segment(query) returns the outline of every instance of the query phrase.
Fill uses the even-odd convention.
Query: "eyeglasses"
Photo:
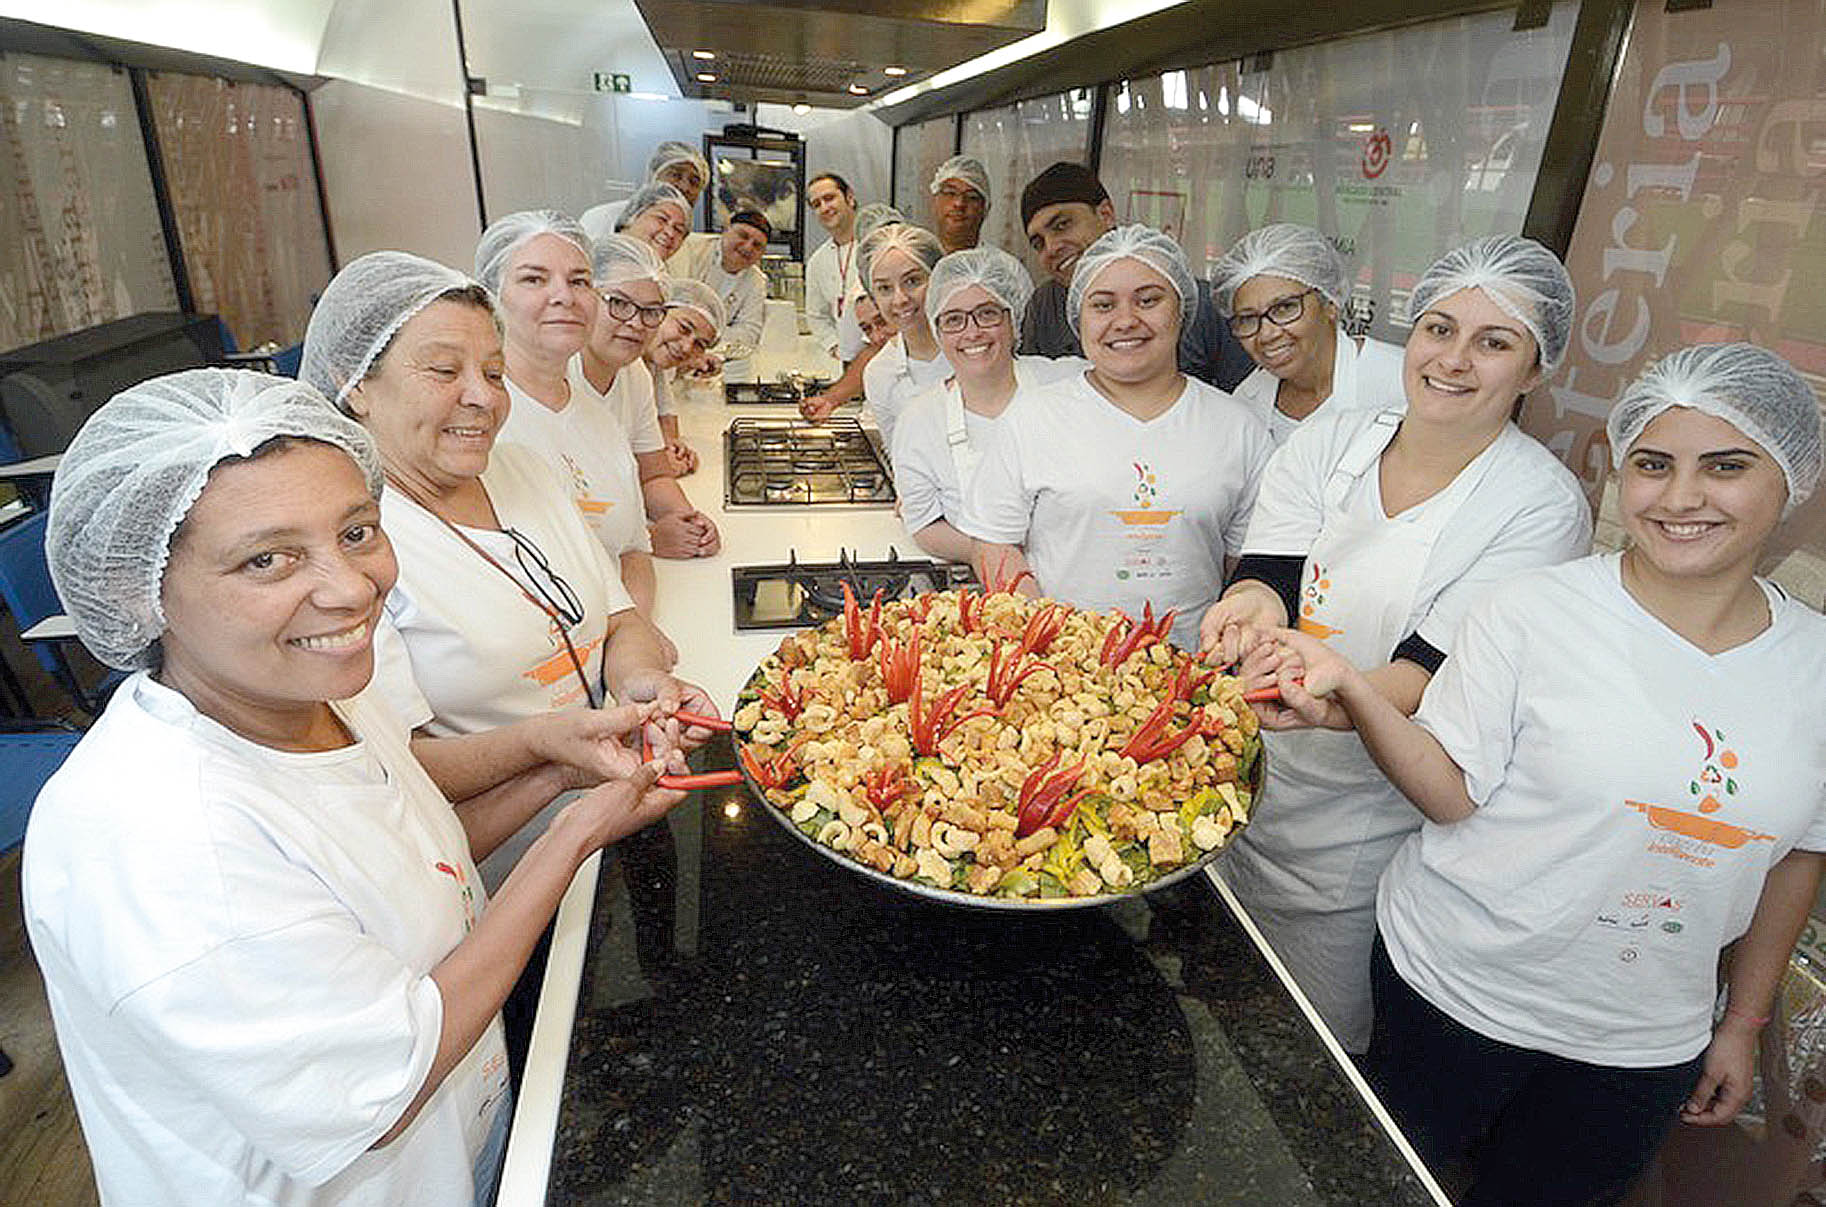
[[[516,563],[551,611],[567,627],[582,623],[585,614],[582,602],[568,582],[556,572],[543,552],[531,539],[510,526],[503,526],[502,531],[514,542]]]
[[[936,318],[935,325],[938,331],[945,334],[955,334],[963,332],[967,325],[973,324],[978,328],[985,331],[1000,328],[1010,317],[1009,309],[992,303],[984,303],[968,311],[960,310],[949,310],[941,312]]]
[[[1285,328],[1300,319],[1304,312],[1304,300],[1309,295],[1319,291],[1315,288],[1309,288],[1299,293],[1278,299],[1261,312],[1245,312],[1232,315],[1227,321],[1231,333],[1238,338],[1248,338],[1257,335],[1264,318],[1281,328]]]
[[[649,329],[657,328],[664,320],[666,309],[663,305],[649,306],[640,304],[620,294],[603,291],[600,295],[608,307],[610,315],[617,321],[626,322],[638,316],[641,325]]]
[[[978,204],[983,204],[983,198],[975,189],[954,187],[946,184],[940,188],[936,195],[950,201],[966,201]]]

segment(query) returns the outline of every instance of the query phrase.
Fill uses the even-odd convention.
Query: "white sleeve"
[[[835,258],[831,244],[827,243],[812,253],[806,265],[806,287],[805,318],[818,347],[833,352],[838,346],[838,340],[835,311],[836,291],[842,289],[842,282],[835,279],[835,274],[829,271]]]
[[[672,388],[671,371],[654,369],[650,365],[655,411],[657,416],[668,416],[676,413],[676,407],[671,392]]]
[[[1320,533],[1324,518],[1323,493],[1329,470],[1324,466],[1327,441],[1322,431],[1302,426],[1269,457],[1262,472],[1256,501],[1242,549],[1247,554],[1306,557]]]
[[[655,376],[643,361],[637,360],[618,373],[617,384],[627,378],[628,402],[626,410],[632,422],[629,428],[630,445],[637,455],[665,449],[665,437],[659,426],[655,397]]]
[[[1418,636],[1439,651],[1456,656],[1450,645],[1467,611],[1486,595],[1493,584],[1527,570],[1556,565],[1585,556],[1590,550],[1592,526],[1589,510],[1581,493],[1573,489],[1560,491],[1511,517],[1466,571],[1440,591],[1414,629]]]
[[[852,295],[836,325],[838,352],[838,359],[844,363],[852,362],[860,354],[867,341],[855,316],[856,302],[861,295]]]
[[[412,672],[409,654],[390,614],[383,612],[376,626],[373,643],[374,667],[369,687],[408,732],[430,723],[435,715],[418,686]]]
[[[730,345],[725,354],[730,359],[747,359],[759,345],[764,319],[765,293],[765,276],[758,268],[748,268],[740,276],[731,300],[730,313],[723,334],[724,341]]]
[[[1505,779],[1516,747],[1519,681],[1518,659],[1525,659],[1528,651],[1521,646],[1525,634],[1513,628],[1502,614],[1507,597],[1490,597],[1469,611],[1453,639],[1452,653],[1427,685],[1414,720],[1435,737],[1464,774],[1467,794],[1480,808]]]
[[[1002,423],[988,444],[965,492],[964,516],[956,517],[956,526],[973,538],[999,544],[1022,545],[1027,538],[1036,496],[1026,488],[1021,469],[1020,441],[1009,423]]]
[[[1238,405],[1237,411],[1245,421],[1237,435],[1238,452],[1244,467],[1245,479],[1236,499],[1236,503],[1224,527],[1224,551],[1230,558],[1239,558],[1244,551],[1264,471],[1275,449],[1265,425]]]
[[[167,1074],[210,1100],[253,1146],[292,1176],[312,1185],[327,1181],[361,1155],[398,1120],[431,1069],[442,1025],[442,995],[430,975],[418,975],[367,933],[310,868],[278,856],[262,834],[217,834],[220,861],[235,873],[237,901],[262,928],[214,946],[205,955],[131,991],[113,1011],[166,1066]]]
[[[932,426],[920,410],[932,401],[923,397],[913,404],[897,426],[892,446],[892,471],[903,522],[909,534],[915,534],[931,524],[946,518],[943,507],[942,484],[936,474],[929,438]],[[948,445],[939,450],[939,455],[949,457]]]

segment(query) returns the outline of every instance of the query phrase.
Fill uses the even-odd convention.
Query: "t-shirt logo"
[[[1307,579],[1302,588],[1300,616],[1297,623],[1299,630],[1322,640],[1343,632],[1344,630],[1330,626],[1317,619],[1317,613],[1325,604],[1332,588],[1329,574],[1323,564],[1315,560],[1309,560]]]
[[[1740,786],[1736,777],[1742,773],[1739,755],[1727,746],[1724,733],[1695,719],[1691,724],[1702,744],[1699,770],[1689,780],[1689,797],[1698,798],[1696,813],[1665,806],[1626,799],[1625,806],[1644,815],[1652,827],[1709,846],[1736,849],[1754,841],[1773,841],[1776,836],[1737,826],[1711,816],[1736,798]],[[1650,849],[1709,864],[1711,860],[1697,860],[1676,850],[1652,845]]]
[[[600,515],[608,512],[613,505],[612,501],[599,499],[594,496],[589,478],[578,463],[567,454],[561,454],[561,459],[571,479],[573,495],[580,513],[586,516]]]
[[[1182,513],[1179,509],[1164,509],[1156,507],[1159,497],[1159,488],[1156,473],[1148,462],[1134,462],[1133,467],[1137,475],[1137,481],[1132,493],[1134,504],[1132,509],[1115,510],[1110,513],[1129,526],[1153,527],[1166,524],[1174,517]]]
[[[466,933],[472,930],[476,920],[474,891],[464,870],[447,862],[439,860],[433,864],[435,870],[451,878],[459,888],[464,915],[464,928]]]

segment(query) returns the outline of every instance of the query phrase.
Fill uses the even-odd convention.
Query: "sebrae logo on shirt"
[[[1701,854],[1696,847],[1739,848],[1754,841],[1773,841],[1776,836],[1739,826],[1711,816],[1735,801],[1739,789],[1740,757],[1727,746],[1724,733],[1696,720],[1691,723],[1703,746],[1698,770],[1689,780],[1689,796],[1696,799],[1697,810],[1691,812],[1660,804],[1626,800],[1625,807],[1643,814],[1652,828],[1677,836],[1671,840],[1656,840],[1648,850],[1709,867],[1716,861]]]
[[[613,505],[613,501],[600,499],[593,495],[591,484],[587,476],[573,458],[566,454],[561,454],[561,458],[571,479],[575,501],[580,512],[587,517],[607,513]]]
[[[1176,516],[1182,514],[1182,510],[1156,508],[1159,492],[1156,474],[1147,462],[1132,463],[1137,475],[1137,482],[1132,495],[1135,505],[1132,509],[1114,510],[1110,513],[1130,527],[1157,527],[1166,524]]]
[[[473,929],[476,921],[475,900],[475,893],[464,870],[440,859],[433,864],[435,870],[451,878],[459,889],[464,915],[464,927],[466,934]]]
[[[1329,597],[1332,585],[1328,572],[1321,562],[1310,560],[1307,582],[1303,585],[1298,630],[1322,640],[1341,633],[1345,630],[1330,626],[1316,619],[1317,611],[1323,607]]]

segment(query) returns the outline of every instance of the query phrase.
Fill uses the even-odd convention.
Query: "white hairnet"
[[[1480,288],[1497,306],[1528,328],[1538,343],[1542,368],[1550,370],[1558,365],[1569,340],[1575,305],[1574,287],[1559,257],[1535,240],[1518,236],[1498,235],[1477,240],[1445,253],[1424,273],[1410,294],[1409,318],[1413,322],[1440,299],[1465,289]]]
[[[1099,274],[1119,260],[1133,259],[1157,271],[1174,286],[1179,296],[1182,326],[1192,321],[1198,306],[1197,284],[1184,251],[1170,236],[1141,224],[1114,227],[1104,233],[1082,253],[1075,267],[1067,296],[1067,319],[1074,334],[1079,333],[1079,317],[1085,297]]]
[[[983,246],[950,253],[941,258],[933,269],[926,293],[926,311],[928,318],[934,320],[956,293],[973,285],[980,287],[1012,313],[1016,322],[1020,320],[1034,288],[1026,268],[1011,255],[997,248]]]
[[[877,202],[864,205],[857,212],[854,235],[858,245],[877,229],[883,226],[908,221],[903,213],[889,204]]]
[[[667,309],[686,308],[695,310],[704,316],[720,336],[726,323],[726,312],[723,302],[714,289],[702,281],[686,277],[670,277],[663,281]]]
[[[1824,459],[1821,410],[1814,394],[1800,374],[1784,358],[1752,344],[1735,342],[1694,345],[1675,351],[1648,368],[1629,385],[1611,411],[1606,424],[1613,464],[1617,468],[1651,421],[1663,411],[1676,406],[1691,408],[1727,421],[1764,449],[1780,466],[1789,490],[1784,516],[1808,498],[1819,480]]]
[[[1265,275],[1279,277],[1316,289],[1335,307],[1342,309],[1349,291],[1346,266],[1343,258],[1324,235],[1309,226],[1280,222],[1259,228],[1244,235],[1213,265],[1210,273],[1215,305],[1224,316],[1234,313],[1233,300],[1236,291],[1251,279]]]
[[[708,166],[702,154],[687,143],[669,140],[659,143],[648,163],[648,177],[655,178],[666,168],[679,163],[687,163],[695,169],[701,182],[706,182],[710,179]]]
[[[970,156],[956,155],[942,163],[934,173],[929,186],[930,194],[938,194],[946,181],[955,180],[975,190],[987,205],[990,199],[990,183],[987,169],[981,160]]]
[[[860,242],[858,252],[860,280],[865,290],[871,290],[872,265],[876,257],[890,251],[900,250],[930,271],[945,254],[939,239],[929,230],[904,222],[879,226]]]
[[[303,344],[299,378],[340,406],[348,391],[358,386],[402,327],[426,307],[450,293],[480,286],[462,273],[419,256],[399,251],[377,251],[361,256],[344,267],[327,285],[310,317]]]
[[[663,280],[664,269],[653,248],[644,241],[621,234],[611,234],[594,241],[592,256],[593,283],[599,288],[635,280]]]
[[[105,664],[127,670],[149,665],[148,651],[166,627],[160,593],[173,535],[204,490],[211,469],[227,458],[248,456],[273,437],[287,436],[323,442],[346,451],[362,470],[370,491],[378,497],[382,482],[380,462],[369,434],[306,383],[250,371],[204,368],[154,378],[117,394],[87,420],[62,456],[53,484],[46,536],[46,555],[55,588],[84,645]]]
[[[511,257],[530,240],[540,235],[551,234],[572,242],[588,260],[592,255],[590,237],[575,219],[556,210],[531,210],[506,215],[489,224],[478,243],[474,266],[475,278],[492,293],[499,295],[501,282]]]
[[[615,221],[614,230],[619,232],[624,230],[645,211],[658,205],[671,204],[679,209],[687,225],[691,222],[692,206],[681,191],[671,184],[660,182],[653,182],[644,186],[631,196]]]

